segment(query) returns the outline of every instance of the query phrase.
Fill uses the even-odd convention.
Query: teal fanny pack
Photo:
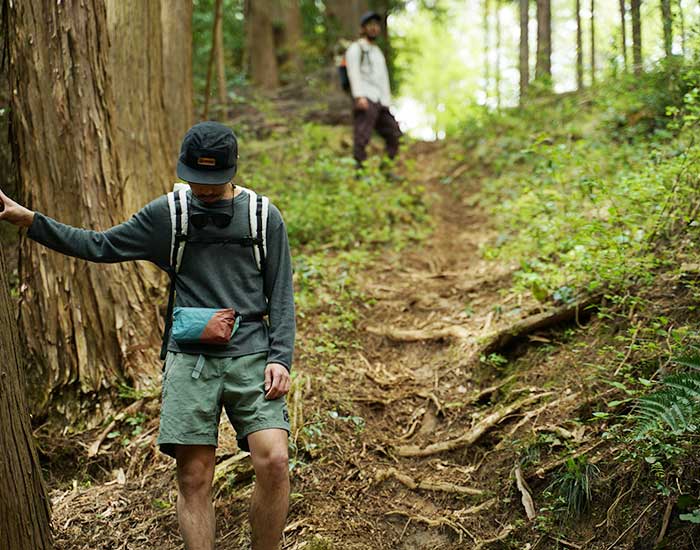
[[[240,325],[241,316],[232,308],[223,309],[180,307],[175,307],[173,313],[172,336],[176,343],[190,344],[227,345]]]

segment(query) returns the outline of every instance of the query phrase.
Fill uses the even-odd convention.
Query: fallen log
[[[493,353],[503,348],[515,339],[540,330],[548,329],[557,325],[579,319],[582,312],[600,301],[602,294],[596,294],[582,299],[571,304],[567,304],[556,309],[527,317],[505,328],[494,332],[481,339],[480,350],[482,354]]]
[[[469,339],[473,335],[464,327],[457,325],[439,328],[421,329],[405,329],[389,327],[377,327],[369,326],[365,329],[369,333],[384,337],[397,342],[413,342],[433,340],[442,340],[453,339],[462,340]]]

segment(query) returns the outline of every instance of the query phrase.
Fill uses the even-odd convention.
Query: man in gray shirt
[[[205,339],[178,341],[175,334],[168,335],[158,443],[162,451],[176,459],[178,489],[177,514],[186,550],[214,550],[215,530],[212,488],[220,414],[223,407],[235,428],[240,448],[250,451],[256,477],[249,518],[251,523],[253,550],[270,550],[278,548],[286,518],[289,497],[288,448],[289,419],[284,397],[289,392],[295,329],[291,259],[286,228],[279,211],[271,204],[264,224],[267,252],[260,268],[253,252],[256,240],[249,223],[249,201],[252,195],[231,182],[237,168],[237,142],[232,130],[216,122],[202,122],[192,127],[184,137],[176,174],[191,187],[187,193],[188,229],[186,245],[177,274],[171,262],[173,223],[166,195],[152,201],[126,222],[105,231],[93,231],[66,226],[42,214],[28,210],[0,192],[0,219],[28,229],[28,237],[60,253],[95,262],[150,261],[170,274],[175,286],[175,310],[182,313],[187,324],[188,314],[230,313],[230,334],[223,343]]]

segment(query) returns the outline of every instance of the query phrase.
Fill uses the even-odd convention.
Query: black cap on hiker
[[[217,122],[206,121],[197,124],[190,128],[184,137],[177,165],[177,176],[183,180],[191,183],[215,185],[228,183],[236,173],[238,153],[237,140],[232,130],[226,126]]]
[[[383,18],[376,12],[372,11],[368,11],[361,17],[360,22],[360,26],[363,27],[372,20],[376,20],[377,22],[381,24]]]

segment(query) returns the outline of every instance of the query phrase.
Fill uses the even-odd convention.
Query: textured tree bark
[[[15,549],[47,550],[52,548],[50,525],[50,505],[36,451],[29,419],[29,413],[25,396],[24,372],[26,365],[18,344],[16,316],[10,299],[7,275],[8,271],[3,252],[0,246],[0,379],[0,445],[3,449],[0,455],[0,492],[3,496],[0,500],[0,549]]]
[[[71,225],[104,230],[125,220],[136,209],[163,192],[174,171],[177,136],[168,131],[163,90],[161,7],[160,2],[120,1],[66,0],[47,4],[40,11],[30,2],[10,3],[9,72],[12,89],[12,125],[23,204]],[[141,263],[97,265],[59,255],[24,239],[22,243],[20,323],[26,342],[30,396],[35,413],[45,413],[52,402],[52,410],[72,418],[80,415],[82,408],[109,407],[109,397],[119,382],[126,382],[140,388],[152,384],[158,373],[159,318],[154,298],[162,296],[163,283],[152,266]],[[100,414],[84,415],[88,425],[100,422]],[[168,104],[168,110],[179,110],[179,105]]]
[[[552,34],[551,25],[551,7],[550,0],[537,0],[537,32],[537,51],[536,76],[537,80],[551,81],[552,72],[551,71],[551,58],[552,54],[551,39]]]
[[[279,87],[279,80],[275,46],[272,14],[274,7],[273,0],[246,0],[246,15],[245,19],[247,42],[247,55],[250,65],[250,74],[253,85],[262,89],[275,89]]]
[[[590,37],[591,45],[590,56],[591,68],[591,84],[595,86],[596,78],[596,55],[595,28],[596,24],[595,17],[595,0],[590,0]]]
[[[627,39],[626,24],[626,0],[619,0],[620,10],[621,46],[621,51],[623,58],[623,64],[625,72],[629,71],[628,64]]]
[[[520,78],[520,103],[523,104],[523,99],[527,91],[529,84],[529,10],[530,4],[529,0],[519,0],[520,14],[519,68]]]
[[[164,100],[166,106],[177,106],[168,110],[168,122],[171,128],[171,134],[176,141],[183,136],[192,124],[194,119],[192,51],[192,27],[193,5],[191,0],[170,0],[161,3],[161,11],[164,85]]]
[[[639,76],[642,72],[643,67],[642,52],[642,33],[640,7],[641,9],[641,0],[631,0],[630,9],[632,21],[633,48],[633,57],[634,73]]]
[[[581,7],[581,0],[575,0],[576,23],[577,27],[576,38],[576,65],[577,85],[577,89],[580,90],[584,88],[583,75],[583,42],[582,21],[580,13]]]
[[[664,46],[665,56],[669,59],[672,55],[673,33],[673,18],[671,6],[671,0],[661,0],[660,4],[661,10],[663,28]]]

